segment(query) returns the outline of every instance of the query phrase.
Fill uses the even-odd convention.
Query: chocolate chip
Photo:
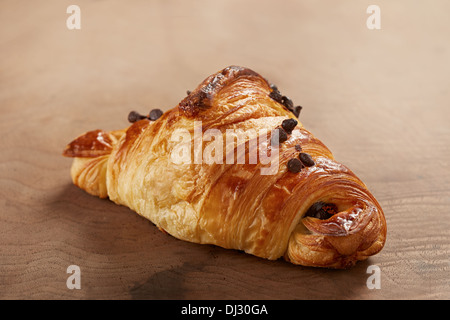
[[[287,134],[285,130],[281,128],[277,128],[279,129],[275,129],[272,134],[271,141],[272,145],[278,145],[286,141],[288,138]]]
[[[312,217],[323,220],[330,218],[333,214],[337,214],[338,210],[336,205],[332,203],[326,203],[321,201],[317,201],[319,202],[314,203],[308,210],[305,215],[305,217]]]
[[[292,101],[289,97],[282,95],[276,85],[272,84],[271,83],[270,87],[272,90],[268,97],[270,97],[277,102],[282,104],[291,112],[297,117],[298,117],[302,108],[301,106],[294,107],[294,105]]]
[[[303,164],[307,167],[311,167],[311,166],[315,165],[315,163],[311,156],[309,154],[305,153],[300,153],[299,156],[299,158]]]
[[[282,129],[279,129],[279,142],[281,143],[285,142],[288,138],[286,131]]]
[[[287,120],[283,120],[282,125],[283,129],[289,134],[291,134],[293,129],[295,128],[298,123],[295,119],[285,119]]]
[[[297,173],[300,172],[303,167],[303,166],[302,162],[298,159],[297,158],[293,158],[288,161],[287,166],[288,170],[293,173]]]
[[[295,150],[298,151],[302,151],[302,147],[298,144],[296,145],[295,146]]]
[[[298,118],[302,109],[302,106],[296,106],[293,110],[294,115]]]
[[[282,102],[282,97],[283,97],[279,91],[277,90],[273,90],[269,95],[269,97],[276,101],[280,103]]]
[[[163,111],[159,109],[154,109],[150,111],[149,115],[149,119],[153,121],[157,120],[158,119],[163,115]]]
[[[128,121],[132,123],[146,118],[146,116],[142,115],[135,111],[131,111],[128,116]]]
[[[281,102],[285,107],[291,111],[295,110],[294,109],[294,105],[292,101],[289,97],[285,96],[282,96],[282,98]]]
[[[187,95],[190,95],[192,93],[190,92],[192,91],[188,90],[186,91]]]

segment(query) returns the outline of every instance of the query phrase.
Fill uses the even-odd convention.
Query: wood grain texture
[[[421,1],[376,1],[381,8],[382,30],[367,30],[366,25],[368,1],[283,1],[282,5],[269,1],[135,1],[132,6],[123,1],[77,1],[82,13],[82,30],[68,30],[66,8],[73,2],[50,0],[36,2],[4,0],[0,4],[0,299],[380,299],[449,299],[450,143],[450,53],[448,13],[450,6],[446,0],[435,0],[432,7]],[[388,225],[387,244],[382,252],[350,270],[340,271],[298,267],[282,261],[268,261],[236,251],[183,242],[161,232],[151,223],[128,209],[88,195],[71,184],[69,173],[71,160],[60,156],[65,145],[82,132],[95,129],[114,130],[128,126],[126,118],[130,109],[145,113],[155,106],[165,110],[174,106],[206,76],[231,64],[247,66],[277,84],[282,92],[304,107],[300,117],[303,124],[328,146],[338,160],[347,165],[364,181],[383,207]],[[81,290],[68,290],[66,269],[71,263],[81,267]],[[373,264],[381,267],[381,289],[368,290],[366,268]]]

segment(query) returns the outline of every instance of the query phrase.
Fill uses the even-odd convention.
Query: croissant
[[[305,129],[297,118],[301,107],[294,108],[292,101],[256,72],[244,67],[230,66],[208,77],[174,108],[155,118],[130,113],[132,124],[126,129],[114,131],[95,130],[83,134],[67,145],[62,155],[74,158],[71,169],[73,183],[88,193],[128,207],[151,221],[161,230],[179,239],[202,244],[212,244],[225,248],[241,250],[253,255],[272,260],[282,258],[296,265],[335,268],[349,268],[357,262],[377,253],[383,248],[386,238],[386,223],[382,208],[361,180],[347,167],[335,161],[331,152],[322,142]]]

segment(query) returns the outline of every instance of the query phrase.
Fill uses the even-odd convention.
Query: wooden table
[[[133,1],[44,1],[4,0],[0,5],[0,298],[9,299],[449,299],[450,143],[450,47],[449,1],[434,0],[432,6],[424,1],[373,1],[381,8],[381,30],[371,30],[366,27],[368,1],[283,1],[283,5],[270,1]],[[369,187],[384,209],[388,225],[387,244],[382,252],[349,270],[341,271],[299,267],[280,261],[269,261],[231,250],[183,242],[159,231],[153,224],[126,208],[91,196],[71,184],[69,173],[71,160],[60,156],[65,145],[82,132],[99,128],[110,130],[128,127],[127,114],[132,109],[145,113],[156,106],[166,110],[173,107],[206,76],[231,64],[250,67],[278,85],[281,91],[303,106],[300,121],[334,152],[336,158],[351,168]],[[75,2],[81,8],[81,30],[70,30],[66,27],[67,7]],[[81,271],[81,290],[69,290],[66,285],[69,265],[78,265]],[[376,264],[381,270],[381,289],[369,289],[367,268]]]

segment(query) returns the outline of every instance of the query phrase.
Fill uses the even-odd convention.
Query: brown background
[[[420,1],[207,1],[29,1],[5,0],[0,2],[0,298],[53,299],[186,299],[449,299],[450,123],[450,44],[449,1]],[[151,223],[126,208],[88,195],[71,184],[69,173],[71,160],[60,156],[65,145],[82,132],[98,128],[109,130],[127,127],[127,113],[133,109],[145,113],[155,107],[172,108],[207,75],[232,64],[250,67],[274,83],[297,104],[304,105],[300,120],[334,152],[336,158],[348,166],[365,182],[384,208],[388,226],[388,240],[382,252],[350,270],[340,271],[298,267],[282,261],[269,261],[231,250],[184,242],[162,233]],[[373,2],[381,7],[381,30],[368,30],[366,8]],[[66,7],[75,3],[81,7],[81,30],[68,30]],[[68,290],[66,269],[71,263],[81,267],[81,290]],[[381,290],[368,290],[366,268],[373,264],[381,267]]]

